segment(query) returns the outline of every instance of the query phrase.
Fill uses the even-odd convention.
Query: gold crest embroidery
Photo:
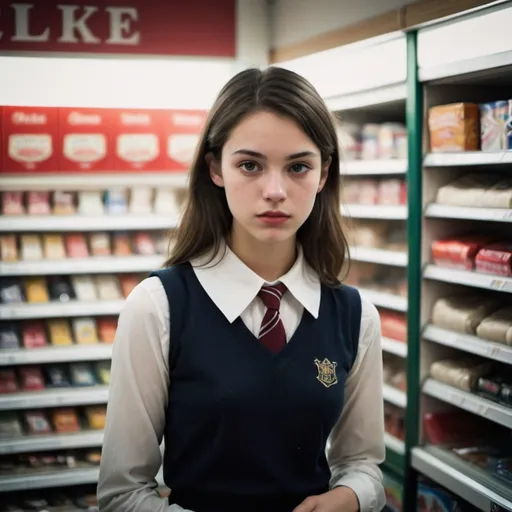
[[[331,362],[326,358],[322,361],[315,359],[314,361],[317,367],[318,372],[317,379],[327,388],[338,383],[336,371],[337,362]]]

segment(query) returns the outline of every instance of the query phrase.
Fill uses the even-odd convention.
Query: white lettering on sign
[[[177,124],[184,126],[198,126],[202,124],[204,119],[200,116],[195,115],[179,114],[175,114],[174,117],[174,122]]]
[[[50,33],[50,29],[46,28],[41,35],[31,35],[29,28],[30,24],[29,21],[30,12],[33,8],[35,4],[30,4],[12,3],[11,6],[15,12],[15,32],[11,39],[12,41],[19,42],[45,42],[49,41]]]
[[[121,120],[124,125],[145,125],[149,126],[151,123],[149,115],[145,114],[137,114],[121,113]]]
[[[69,124],[74,125],[80,124],[83,125],[101,125],[101,116],[97,115],[90,115],[82,114],[78,112],[71,112],[68,117]]]
[[[46,115],[42,114],[30,113],[32,114],[26,114],[22,112],[14,112],[11,117],[13,124],[33,124],[42,125],[46,124],[47,120]]]
[[[77,5],[57,5],[57,8],[62,11],[62,34],[58,41],[64,43],[77,43],[81,41],[76,37],[75,32],[80,33],[82,41],[85,43],[94,44],[99,43],[102,41],[94,35],[89,28],[86,23],[92,14],[98,11],[98,7],[88,6],[83,6],[84,12],[81,17],[76,19],[75,16],[76,11],[81,7]]]
[[[135,8],[117,7],[106,7],[105,9],[110,15],[110,36],[105,43],[110,44],[138,45],[140,41],[140,32],[137,31],[130,33],[132,30],[131,21],[138,21],[138,12]]]

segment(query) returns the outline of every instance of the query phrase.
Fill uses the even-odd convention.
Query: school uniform
[[[306,263],[301,252],[291,270],[279,280],[279,288],[266,288],[267,301],[261,287],[277,283],[266,283],[226,248],[215,263],[204,266],[204,259],[155,272],[132,292],[121,314],[114,348],[111,386],[98,492],[101,511],[232,512],[289,512],[307,497],[323,493],[340,484],[351,488],[357,494],[362,512],[382,510],[385,500],[378,464],[383,461],[382,366],[378,312],[352,288],[344,286],[334,289],[322,285],[314,271]],[[166,447],[163,462],[164,481],[172,490],[169,503],[154,493],[154,476],[162,463],[159,446],[163,437]],[[271,346],[266,342],[280,330],[284,346]]]

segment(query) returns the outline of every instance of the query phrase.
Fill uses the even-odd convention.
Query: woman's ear
[[[329,169],[332,161],[332,157],[329,157],[328,161],[322,166],[321,176],[317,192],[320,193],[324,186],[327,180],[328,176]]]
[[[210,176],[214,184],[220,187],[224,186],[221,170],[221,165],[220,161],[215,157],[213,153],[210,152],[205,155],[205,159],[209,169]]]

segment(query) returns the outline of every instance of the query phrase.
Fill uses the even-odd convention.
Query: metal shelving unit
[[[407,253],[398,251],[361,247],[352,247],[350,250],[350,256],[352,260],[356,261],[373,263],[401,267],[406,267],[408,262]]]

